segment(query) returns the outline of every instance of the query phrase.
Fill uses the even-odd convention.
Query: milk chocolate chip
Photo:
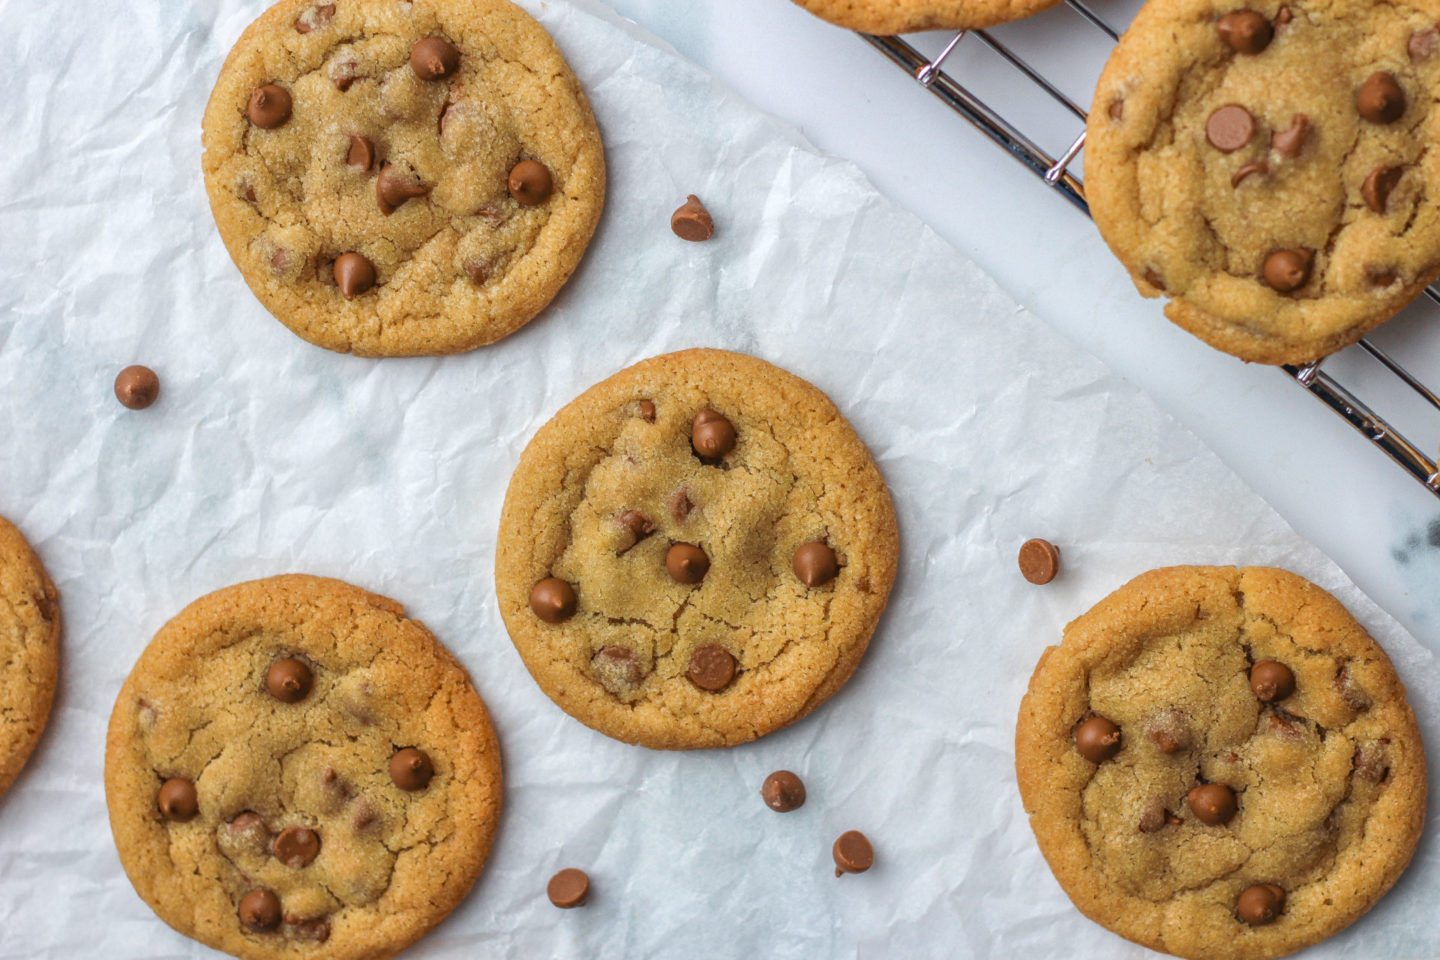
[[[641,417],[648,423],[654,423],[656,418],[656,407],[652,400],[643,399],[638,402]]]
[[[348,167],[360,172],[368,172],[374,164],[375,153],[373,145],[369,139],[363,136],[352,134],[349,139],[350,143],[346,162]]]
[[[1187,801],[1192,813],[1205,825],[1223,825],[1233,818],[1237,810],[1236,798],[1232,789],[1226,785],[1215,783],[1199,785],[1188,792]]]
[[[667,572],[677,582],[690,585],[699,584],[704,578],[710,566],[709,558],[702,549],[697,546],[686,543],[675,543],[668,550],[665,561]]]
[[[508,176],[508,189],[511,196],[520,204],[526,206],[534,206],[544,202],[553,192],[553,180],[549,169],[544,165],[534,160],[522,160],[513,167]]]
[[[722,458],[735,447],[737,436],[734,428],[730,421],[717,411],[706,407],[697,414],[692,424],[692,450],[704,460],[716,461]]]
[[[705,644],[696,648],[692,653],[688,664],[687,673],[690,679],[696,686],[709,691],[718,691],[728,685],[734,677],[736,665],[734,657],[724,648],[716,644]]]
[[[410,62],[413,71],[418,78],[425,81],[436,80],[454,73],[458,68],[460,60],[460,51],[441,37],[427,37],[416,41],[411,47]]]
[[[313,30],[321,29],[329,23],[335,12],[336,7],[335,3],[331,3],[313,7],[301,14],[294,22],[294,29],[301,34],[307,34]]]
[[[1075,741],[1077,752],[1088,761],[1099,764],[1116,755],[1121,747],[1121,731],[1112,721],[1100,716],[1092,716],[1079,725],[1075,733]]]
[[[1239,167],[1231,177],[1232,188],[1238,188],[1241,183],[1249,176],[1257,174],[1263,175],[1268,173],[1268,167],[1266,163],[1262,162],[1249,162]]]
[[[1356,109],[1365,120],[1378,124],[1387,124],[1395,122],[1403,115],[1405,108],[1405,95],[1394,75],[1384,71],[1376,71],[1369,76],[1361,86],[1356,95]]]
[[[797,577],[808,587],[816,587],[831,581],[838,575],[839,569],[838,559],[834,551],[823,541],[814,541],[802,545],[796,549],[792,559],[792,568]]]
[[[1060,552],[1057,547],[1044,539],[1034,538],[1022,544],[1018,557],[1019,567],[1023,577],[1029,582],[1039,585],[1047,584],[1053,580],[1059,571]]]
[[[530,593],[529,603],[532,610],[541,620],[550,623],[558,623],[567,619],[576,612],[578,600],[575,591],[567,581],[551,577],[537,582]]]
[[[1397,281],[1398,275],[1397,271],[1392,267],[1376,265],[1367,265],[1364,271],[1367,282],[1374,288],[1385,288]]]
[[[357,252],[348,252],[338,256],[333,265],[333,276],[342,294],[349,300],[370,290],[375,284],[377,278],[374,266],[370,260]]]
[[[1260,884],[1249,887],[1241,893],[1237,900],[1236,909],[1239,919],[1252,926],[1266,925],[1274,921],[1282,912],[1285,901],[1285,891],[1276,884]]]
[[[1431,58],[1440,46],[1440,30],[1434,26],[1412,32],[1407,44],[1407,51],[1412,62],[1422,62]]]
[[[1313,252],[1305,248],[1292,248],[1273,252],[1265,260],[1263,266],[1263,277],[1270,287],[1279,293],[1290,293],[1304,286],[1310,278],[1313,261]]]
[[[376,193],[377,203],[382,213],[387,216],[410,199],[424,196],[429,193],[429,188],[420,183],[416,177],[404,173],[396,164],[388,163],[381,168],[376,180]]]
[[[642,678],[642,667],[634,652],[623,646],[611,645],[602,648],[591,658],[591,667],[592,673],[601,686],[612,693],[621,694],[629,692],[639,684]]]
[[[1238,10],[1226,14],[1218,20],[1217,29],[1221,40],[1238,53],[1253,55],[1262,52],[1269,44],[1273,37],[1273,29],[1271,23],[1260,13],[1250,10]]]
[[[268,932],[275,929],[281,921],[281,907],[279,899],[274,892],[266,888],[257,888],[246,894],[239,903],[238,914],[241,924],[250,931],[259,933]]]
[[[1299,156],[1303,149],[1308,133],[1308,117],[1304,114],[1295,114],[1290,125],[1287,129],[1274,132],[1271,139],[1271,146],[1273,150],[1284,158],[1293,159]]]
[[[797,775],[787,770],[780,770],[772,773],[765,779],[761,791],[762,798],[768,807],[777,812],[790,812],[802,806],[806,798],[806,791],[803,783]]]
[[[1296,686],[1294,675],[1288,667],[1274,660],[1267,659],[1256,662],[1250,670],[1249,679],[1250,685],[1257,699],[1263,702],[1274,702],[1286,699],[1294,693]]]
[[[272,84],[266,84],[254,89],[247,104],[247,116],[252,124],[263,129],[272,129],[281,126],[291,117],[292,99],[290,93],[282,87]]]
[[[312,688],[312,675],[310,669],[302,662],[292,657],[276,661],[269,669],[266,678],[266,688],[273,697],[286,703],[294,703],[304,699]]]
[[[628,534],[629,542],[617,553],[622,554],[653,533],[656,529],[653,523],[642,514],[632,509],[622,512],[617,518],[617,522]]]
[[[863,873],[873,865],[874,859],[873,847],[863,833],[851,830],[844,833],[836,840],[832,848],[832,854],[836,867],[835,874],[837,878],[846,873]]]
[[[1374,212],[1384,214],[1386,210],[1388,199],[1404,172],[1404,168],[1399,166],[1382,166],[1373,168],[1363,181],[1361,193],[1368,208]]]
[[[145,409],[152,405],[158,397],[160,385],[157,375],[149,368],[139,365],[132,365],[125,368],[117,375],[114,385],[115,396],[125,407],[135,410]]]
[[[175,822],[185,822],[194,818],[198,813],[198,795],[193,782],[188,779],[176,777],[165,780],[157,795],[157,804],[162,815],[168,820]]]
[[[433,765],[426,752],[414,747],[407,747],[395,752],[389,763],[389,772],[392,780],[400,789],[411,792],[426,788],[434,775]]]
[[[672,231],[680,238],[688,241],[701,242],[710,239],[714,232],[713,219],[708,211],[695,195],[689,195],[685,203],[672,214],[671,223]]]
[[[584,871],[574,868],[566,868],[556,873],[550,880],[547,886],[547,895],[555,906],[568,909],[582,905],[587,899],[590,885],[588,876]]]
[[[320,847],[319,837],[313,830],[299,826],[290,826],[281,831],[274,841],[273,850],[275,858],[287,867],[302,868],[310,864],[318,854]]]
[[[1211,145],[1226,153],[1235,151],[1246,145],[1254,135],[1255,127],[1253,117],[1244,107],[1237,104],[1229,104],[1217,108],[1209,117],[1206,123],[1206,136]]]

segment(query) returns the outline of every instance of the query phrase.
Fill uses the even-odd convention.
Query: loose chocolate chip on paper
[[[574,868],[567,868],[559,871],[551,878],[547,886],[547,895],[555,906],[568,909],[583,905],[587,899],[590,885],[588,876],[584,871]]]
[[[792,812],[804,804],[806,797],[805,787],[801,779],[791,771],[779,770],[770,774],[762,784],[761,793],[763,800],[769,808],[777,812]]]
[[[832,847],[832,856],[836,865],[835,876],[839,877],[846,873],[863,873],[873,865],[874,859],[873,847],[867,837],[861,832],[851,830],[839,836]]]
[[[123,406],[135,410],[146,409],[157,400],[160,387],[158,376],[149,368],[139,365],[131,365],[121,370],[117,376],[114,385],[115,396]]]
[[[1022,544],[1018,556],[1018,565],[1023,577],[1032,584],[1043,585],[1053,581],[1058,573],[1060,561],[1060,549],[1053,544],[1041,538],[1033,538]]]
[[[714,232],[713,218],[707,209],[695,195],[689,195],[685,203],[672,213],[671,224],[672,231],[682,239],[694,242],[701,242],[710,239]]]

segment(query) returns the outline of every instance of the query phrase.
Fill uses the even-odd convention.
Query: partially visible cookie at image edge
[[[865,33],[884,35],[941,29],[974,29],[1025,18],[1056,5],[1060,0],[793,0],[799,5],[817,16],[843,27]]]
[[[60,620],[58,591],[19,529],[0,516],[0,661],[7,665],[0,677],[0,795],[11,786],[36,746],[46,726],[58,680]]]

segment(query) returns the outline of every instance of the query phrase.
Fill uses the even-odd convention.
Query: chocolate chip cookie
[[[211,205],[222,239],[253,292],[274,315],[304,339],[332,350],[374,356],[456,353],[495,341],[524,325],[548,304],[577,267],[604,204],[605,171],[599,134],[585,95],[553,41],[539,24],[508,0],[281,0],[243,33],[223,66],[205,115],[203,168]]]
[[[193,602],[159,632],[142,654],[118,696],[108,730],[105,781],[112,830],[123,866],[136,890],[165,922],[189,937],[248,960],[279,958],[387,958],[437,925],[468,892],[488,857],[501,803],[501,762],[489,715],[463,669],[420,622],[406,618],[400,604],[338,581],[292,574],[228,587]]]
[[[5,665],[0,677],[0,795],[8,789],[31,755],[46,725],[58,679],[60,619],[57,590],[18,528],[0,516],[0,662]]]
[[[1062,644],[1044,652],[1021,706],[1016,737],[1016,765],[1021,795],[1042,852],[1068,895],[1087,917],[1140,944],[1183,957],[1257,960],[1285,955],[1326,938],[1355,921],[1391,887],[1410,861],[1425,819],[1427,781],[1421,738],[1403,687],[1385,653],[1331,595],[1294,574],[1269,568],[1175,567],[1142,574],[1066,627]]]
[[[818,16],[835,24],[866,33],[887,35],[934,29],[973,29],[1025,18],[1055,5],[1060,0],[793,0],[798,4]]]
[[[1353,343],[1404,306],[1440,274],[1440,152],[1430,149],[1440,138],[1440,105],[1429,93],[1440,81],[1440,2],[1422,0],[1383,5],[1279,0],[1247,6],[1221,0],[1156,0],[1144,6],[1101,74],[1087,127],[1085,182],[1092,213],[1105,239],[1146,297],[1167,296],[1166,316],[1207,343],[1243,359],[1266,363],[1302,363]]]
[[[690,350],[644,360],[589,389],[541,428],[525,450],[507,491],[498,537],[496,585],[500,609],[516,647],[543,691],[572,716],[610,737],[655,748],[719,747],[752,740],[798,720],[840,689],[857,665],[888,599],[898,560],[897,525],[887,488],[866,447],[830,400],[814,386],[759,359],[718,350]]]

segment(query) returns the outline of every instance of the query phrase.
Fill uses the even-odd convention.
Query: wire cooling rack
[[[903,70],[1072,205],[1089,216],[1082,182],[1069,168],[1084,147],[1086,111],[1020,55],[985,30],[955,32],[937,53],[929,57],[900,36],[861,36]],[[1351,425],[1440,499],[1440,466],[1357,394],[1396,400],[1397,393],[1416,397],[1427,418],[1440,417],[1440,397],[1374,341],[1373,335],[1339,353],[1303,366],[1288,365],[1278,368]],[[946,63],[955,64],[975,46],[984,46],[1079,121],[1080,133],[1059,156],[1052,156],[1003,115],[946,71]],[[1113,43],[1120,33],[1081,0],[1066,0],[1066,7]],[[1424,292],[1434,304],[1440,304],[1440,294],[1433,286]],[[1359,369],[1350,356],[1362,356],[1371,370]],[[1366,390],[1355,385],[1355,381],[1365,382]],[[1353,391],[1340,381],[1352,382]]]

